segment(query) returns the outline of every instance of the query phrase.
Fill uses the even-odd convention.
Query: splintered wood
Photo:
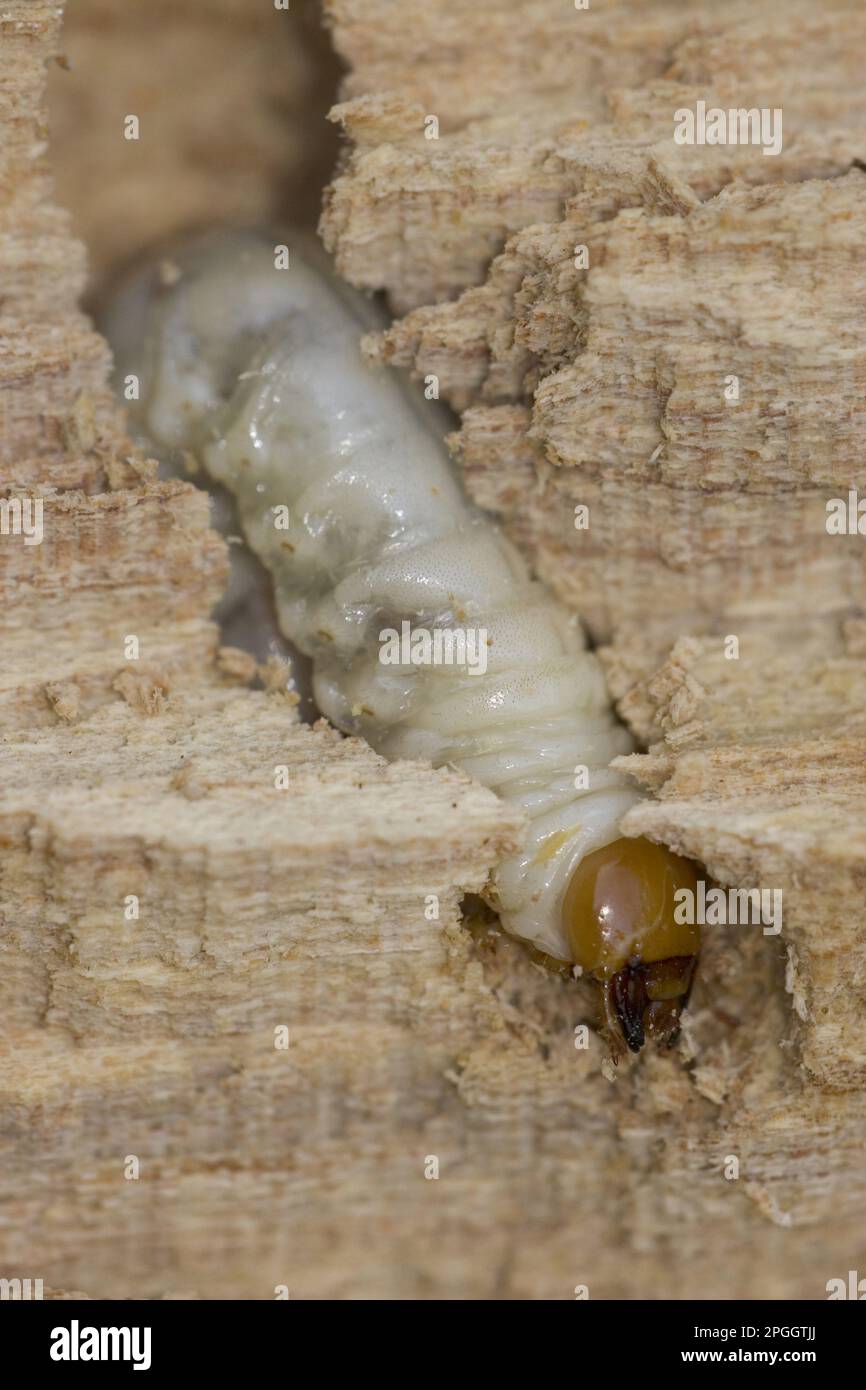
[[[351,141],[326,201],[323,231],[350,281],[387,292],[400,318],[366,350],[428,379],[462,416],[452,444],[473,497],[496,515],[600,644],[618,708],[648,750],[624,762],[652,793],[627,824],[701,860],[719,885],[783,891],[783,930],[709,929],[679,1051],[609,1067],[589,985],[544,970],[485,913],[459,910],[523,830],[491,794],[454,772],[384,762],[358,743],[300,723],[282,673],[220,643],[211,614],[225,581],[226,557],[200,490],[164,481],[132,446],[108,386],[109,352],[80,310],[86,255],[52,197],[44,65],[67,52],[73,70],[53,67],[51,155],[100,276],[157,240],[190,225],[275,215],[310,156],[298,114],[317,87],[309,33],[291,12],[251,16],[244,0],[148,6],[149,20],[101,0],[77,0],[65,37],[56,3],[8,0],[0,19],[0,386],[2,468],[0,746],[0,1277],[42,1277],[51,1296],[272,1298],[281,1284],[296,1298],[505,1298],[824,1297],[827,1282],[865,1264],[866,1037],[863,537],[827,532],[826,502],[866,487],[862,466],[864,278],[866,95],[860,70],[866,17],[859,2],[594,0],[585,12],[555,0],[325,1],[326,18],[347,71],[336,117]],[[780,110],[782,145],[676,143],[676,111]],[[41,502],[41,542],[5,523]],[[123,140],[123,119],[137,112],[146,139]]]
[[[357,141],[326,205],[322,230],[351,280],[388,291],[396,308],[451,294],[444,304],[420,304],[367,346],[368,353],[432,381],[463,417],[452,444],[476,501],[499,516],[547,582],[581,614],[604,653],[613,694],[643,742],[660,745],[646,778],[660,800],[636,808],[625,827],[662,837],[732,884],[770,883],[785,892],[787,942],[796,961],[798,1062],[828,1086],[860,1086],[866,1078],[866,942],[862,920],[863,718],[866,666],[858,633],[866,571],[856,489],[863,486],[866,275],[859,250],[866,232],[866,177],[856,163],[866,142],[866,105],[853,51],[866,41],[866,15],[852,4],[740,6],[600,4],[575,18],[552,6],[519,7],[479,6],[450,51],[448,84],[418,51],[415,25],[390,27],[393,81],[386,85],[371,47],[375,3],[361,27],[354,4],[329,6],[336,42],[352,65],[347,102],[333,114]],[[561,75],[511,72],[515,40],[539,33],[552,48],[597,58],[575,89]],[[753,125],[760,144],[698,142],[698,116],[754,107],[772,119]],[[514,83],[509,96],[469,80],[480,31]],[[427,139],[408,95],[419,90],[440,116],[436,140]],[[840,507],[853,488],[854,527],[828,528],[828,507]],[[740,775],[722,797],[716,782],[716,758],[734,758]],[[692,144],[674,138],[684,111],[694,115]],[[676,772],[687,751],[694,774],[683,797]],[[367,125],[378,102],[388,113],[385,133]],[[508,198],[487,197],[505,169]],[[611,76],[609,45],[623,52],[623,65]],[[800,45],[807,35],[812,59],[805,73]],[[392,236],[404,244],[402,258],[390,255]],[[627,762],[640,779],[646,759]]]

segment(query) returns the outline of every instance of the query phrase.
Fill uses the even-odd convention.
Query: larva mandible
[[[674,891],[696,883],[694,866],[652,842],[621,838],[618,823],[639,795],[609,763],[632,744],[612,713],[599,663],[585,645],[578,622],[529,576],[523,560],[489,519],[470,506],[422,406],[392,372],[365,363],[358,344],[372,307],[330,276],[319,252],[291,253],[291,269],[276,269],[273,243],[253,232],[211,234],[172,257],[178,270],[165,285],[154,270],[137,276],[114,300],[106,326],[122,375],[135,371],[142,389],[134,415],[145,437],[160,449],[193,451],[210,475],[235,495],[246,540],[273,576],[281,631],[313,662],[313,690],[318,707],[340,730],[361,736],[388,758],[421,758],[459,766],[527,813],[529,828],[523,849],[498,864],[488,894],[506,929],[559,961],[573,962],[602,982],[607,1026],[637,1052],[648,1035],[668,1043],[676,1036],[699,945],[698,929],[674,921]],[[459,644],[461,632],[470,640],[459,664],[430,660],[436,634]],[[383,633],[405,633],[414,646],[399,664],[386,664]],[[475,634],[476,670],[465,660]],[[581,766],[588,770],[588,786],[574,775]]]

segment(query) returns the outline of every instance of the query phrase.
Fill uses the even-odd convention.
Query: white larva
[[[290,270],[276,269],[273,243],[246,231],[207,237],[173,257],[181,273],[170,287],[151,272],[132,281],[114,301],[107,324],[121,376],[134,370],[142,382],[136,420],[144,434],[163,450],[193,450],[210,476],[234,493],[247,541],[273,576],[281,631],[313,662],[313,690],[318,707],[340,730],[361,736],[389,759],[419,757],[462,768],[527,813],[528,831],[523,849],[497,866],[488,893],[507,930],[560,960],[575,959],[563,923],[563,896],[583,857],[618,839],[620,819],[639,794],[609,763],[632,743],[613,715],[598,659],[587,649],[577,621],[528,575],[524,562],[494,524],[466,501],[444,448],[434,407],[415,400],[393,373],[364,362],[358,340],[371,321],[371,307],[336,283],[311,254],[292,253]],[[471,674],[466,665],[383,663],[383,633],[405,622],[417,631],[485,632],[486,672]],[[288,530],[275,524],[277,508],[288,508]],[[588,767],[588,787],[576,786],[576,768]]]

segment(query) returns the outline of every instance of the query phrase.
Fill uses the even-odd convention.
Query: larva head
[[[571,878],[563,901],[563,924],[574,962],[602,983],[608,1028],[620,1032],[631,1051],[639,1051],[647,1035],[670,1045],[676,1038],[681,1010],[687,998],[700,941],[699,927],[675,921],[676,892],[684,888],[695,894],[698,878],[694,864],[647,840],[622,838],[584,857]]]

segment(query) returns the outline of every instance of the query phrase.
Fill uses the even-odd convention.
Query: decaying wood
[[[717,192],[736,177],[753,184],[843,173],[863,153],[866,107],[858,60],[866,34],[866,18],[857,0],[835,0],[817,7],[808,0],[735,0],[721,7],[698,0],[599,0],[584,11],[546,1],[484,0],[469,13],[455,2],[421,15],[419,5],[403,5],[397,16],[387,0],[327,0],[336,45],[352,70],[346,101],[331,113],[353,140],[353,152],[327,198],[322,230],[340,269],[354,284],[387,289],[396,310],[427,304],[483,280],[489,261],[511,234],[530,224],[555,221],[576,200],[587,223],[640,203],[663,174],[701,198]],[[783,108],[786,135],[781,155],[766,158],[757,146],[681,147],[673,143],[674,112],[699,100],[726,108]],[[439,120],[439,139],[425,137],[426,116]]]
[[[827,502],[866,485],[862,452],[862,328],[866,298],[856,246],[863,240],[865,111],[851,65],[851,43],[863,44],[860,6],[600,4],[574,16],[555,5],[477,7],[463,26],[456,5],[436,9],[442,49],[414,10],[390,28],[387,60],[376,53],[381,4],[330,0],[334,40],[353,68],[335,115],[354,142],[327,199],[322,228],[346,276],[363,287],[385,289],[403,318],[366,346],[369,354],[432,380],[463,418],[453,446],[475,499],[499,516],[547,582],[583,616],[602,651],[618,707],[651,752],[624,762],[655,794],[626,818],[630,833],[648,833],[701,860],[722,884],[780,888],[785,904],[781,941],[746,945],[729,932],[717,963],[734,996],[721,1012],[773,1037],[779,1065],[751,1119],[760,1130],[792,1084],[806,1151],[818,1152],[826,1124],[857,1127],[866,1068],[864,1016],[864,753],[863,536],[827,534]],[[751,147],[675,146],[673,113],[700,100],[713,107],[781,107],[786,137],[778,159]],[[777,960],[763,987],[780,998],[776,1024],[759,1023],[744,995],[747,973]],[[741,1103],[726,1086],[716,1093],[713,1061],[731,1040],[703,1039],[693,1074],[727,1108]],[[771,1182],[751,1188],[769,1216],[785,1211]],[[498,78],[472,81],[481,48]],[[798,44],[807,34],[814,62],[806,75]],[[426,115],[439,114],[438,139],[425,139]],[[588,508],[588,529],[575,528],[576,508]],[[845,1183],[832,1160],[828,1190]]]
[[[721,882],[783,888],[786,918],[780,938],[742,926],[709,933],[680,1051],[610,1068],[598,1036],[576,1048],[574,1025],[595,1021],[590,987],[546,972],[485,917],[460,919],[460,902],[521,832],[493,796],[455,773],[385,763],[356,742],[300,725],[283,676],[223,647],[210,613],[225,575],[224,545],[208,528],[205,496],[186,483],[161,483],[129,442],[107,386],[108,352],[79,310],[85,256],[52,198],[45,149],[44,62],[66,45],[55,4],[8,0],[0,25],[0,392],[5,495],[40,495],[46,506],[42,546],[2,535],[0,859],[0,1272],[95,1297],[270,1297],[281,1283],[296,1297],[572,1297],[578,1284],[597,1297],[823,1297],[827,1280],[864,1266],[864,935],[862,554],[856,537],[827,537],[822,502],[859,479],[862,243],[862,83],[855,81],[859,5],[656,3],[425,5],[329,0],[335,42],[350,66],[341,118],[356,144],[330,197],[325,224],[346,274],[414,310],[369,350],[428,375],[463,414],[455,448],[474,496],[501,516],[545,577],[603,639],[611,689],[648,751],[627,761],[655,795],[632,812],[630,825],[698,856]],[[76,0],[68,49],[81,63],[79,87],[52,97],[66,125],[51,148],[101,271],[182,224],[277,209],[285,123],[271,107],[276,90],[290,110],[309,88],[272,65],[271,29],[238,0],[208,7],[214,24],[196,49],[194,6],[156,7],[180,36],[174,61],[208,94],[206,159],[176,93],[148,98],[166,153],[116,146],[93,126],[144,99],[125,100],[126,39],[144,37],[137,18],[107,28],[102,0]],[[786,152],[688,150],[678,163],[669,136],[671,108],[713,95],[786,109]],[[227,43],[263,82],[232,72],[226,107],[245,93],[242,129],[220,102]],[[235,168],[247,136],[262,178]],[[728,374],[741,376],[741,402],[723,401]],[[427,113],[440,116],[440,141],[422,138]],[[590,271],[574,269],[575,243],[589,246]],[[590,506],[590,529],[574,531],[576,504]],[[740,636],[739,659],[725,659],[726,635]],[[123,1177],[128,1154],[140,1158],[138,1181]]]
[[[218,631],[207,615],[219,596],[226,572],[224,541],[209,528],[207,497],[184,485],[169,482],[87,496],[78,491],[49,490],[43,497],[43,542],[28,548],[19,537],[5,537],[0,548],[0,569],[4,611],[4,660],[0,683],[0,726],[5,732],[40,725],[55,726],[59,699],[67,698],[62,717],[77,720],[120,693],[115,684],[123,678],[158,678],[175,689],[198,684],[217,653]],[[127,637],[138,639],[139,657],[131,662],[125,653]]]
[[[8,915],[4,960],[10,998],[4,1020],[9,1029],[57,1025],[79,1039],[216,1036],[264,1029],[268,1016],[299,1026],[336,1024],[349,1031],[371,1021],[421,1024],[426,1012],[433,1017],[442,1044],[461,1018],[437,1015],[441,1003],[430,983],[445,965],[441,936],[424,917],[428,894],[437,898],[445,927],[457,922],[461,892],[481,890],[487,860],[517,840],[520,822],[506,821],[494,796],[459,775],[385,763],[363,745],[301,724],[284,696],[227,690],[160,701],[150,712],[119,702],[59,733],[51,727],[9,739],[4,748],[2,815]],[[333,968],[340,985],[323,1011],[322,976]],[[99,783],[87,787],[88,771],[98,766]],[[129,894],[137,899],[133,916],[126,912]],[[276,786],[280,768],[288,786]]]
[[[461,895],[481,889],[489,866],[520,832],[493,796],[456,775],[388,765],[360,745],[302,726],[279,681],[264,673],[270,693],[244,691],[236,681],[255,677],[255,663],[223,648],[209,614],[225,580],[225,544],[208,526],[208,498],[186,483],[155,481],[155,467],[133,449],[107,382],[109,352],[79,310],[85,256],[51,197],[44,156],[33,161],[34,135],[44,133],[44,65],[59,44],[57,7],[30,3],[7,6],[0,38],[4,158],[3,313],[4,499],[42,503],[44,538],[32,546],[12,530],[2,536],[3,722],[2,877],[3,1033],[7,1063],[1,1098],[3,1277],[38,1268],[49,1287],[115,1294],[126,1238],[150,1242],[128,1292],[163,1294],[212,1220],[221,1246],[236,1212],[252,1241],[258,1186],[279,1186],[286,1147],[304,1143],[311,1118],[357,1114],[407,1126],[437,1107],[454,1054],[497,1013],[458,922]],[[194,1183],[207,1169],[216,1206],[165,1224],[159,1212],[166,1157]],[[154,1127],[174,1132],[150,1172],[149,1197],[137,1203],[113,1159],[148,1143]],[[189,1066],[201,1046],[201,1083],[241,1076],[249,1143],[228,1111],[219,1117]],[[215,1284],[203,1263],[195,1290],[258,1288],[243,1251]],[[290,1029],[289,1092],[274,1112],[275,1027]],[[33,1141],[51,1094],[81,1118],[51,1120],[48,1149]],[[122,1235],[110,1211],[124,1204],[138,1235]],[[421,1076],[432,1093],[426,1109],[409,1103]],[[353,1077],[363,1072],[375,1089],[352,1100]],[[264,1071],[237,1061],[254,1040]],[[254,1139],[277,1116],[267,1154]],[[132,1118],[146,1097],[153,1110],[144,1125]],[[125,1093],[132,1107],[121,1120],[113,1101]],[[43,1240],[55,1213],[57,1246]],[[275,787],[283,768],[289,789]]]
[[[863,611],[863,537],[828,535],[826,502],[863,482],[861,361],[866,289],[857,250],[864,234],[865,176],[850,166],[864,136],[862,97],[845,75],[848,23],[863,24],[848,6],[815,14],[771,6],[726,10],[696,35],[688,7],[650,7],[659,20],[691,30],[658,82],[614,90],[599,67],[597,102],[617,123],[586,135],[591,153],[562,152],[555,164],[572,183],[559,220],[529,227],[512,238],[480,287],[467,289],[453,303],[417,309],[368,346],[371,354],[438,378],[443,392],[465,416],[454,445],[477,501],[500,514],[552,587],[581,612],[595,638],[609,643],[607,666],[622,711],[647,743],[664,734],[671,779],[659,793],[672,798],[676,763],[698,733],[704,745],[740,746],[740,807],[705,805],[715,794],[711,775],[693,802],[639,808],[630,826],[655,831],[705,862],[728,882],[785,882],[790,938],[815,998],[803,1010],[803,1059],[814,1073],[836,1086],[863,1082],[866,1054],[860,1032],[862,948],[857,938],[862,847],[847,821],[862,813],[861,749],[848,743],[846,724],[865,706],[866,664],[845,646],[845,627]],[[414,187],[420,148],[370,148],[365,138],[337,185],[323,225],[353,277],[373,283],[354,257],[353,218],[368,215],[367,162],[379,157],[377,199],[399,205]],[[782,165],[753,148],[677,147],[672,140],[672,112],[702,96],[711,105],[768,104],[783,108],[788,142]],[[493,169],[498,104],[461,121],[427,162],[458,177],[468,148],[479,166]],[[660,687],[673,637],[711,633],[693,670],[643,719],[637,691]],[[767,750],[779,736],[778,704],[788,709],[787,743],[773,749],[801,824],[795,837],[775,794],[758,817]],[[812,731],[828,740],[820,760],[837,766],[838,842],[831,844],[823,773],[805,739]],[[410,298],[386,255],[391,227],[383,217],[380,240],[366,235],[359,254],[390,266],[377,280],[400,302]],[[452,264],[432,221],[428,239],[410,253],[426,257],[428,281],[402,265],[407,281],[429,288],[440,264]],[[792,33],[802,21],[818,46],[819,60],[806,83]],[[834,865],[816,896],[803,884],[803,855]],[[632,8],[622,4],[603,12],[611,41],[620,17],[627,51]],[[516,100],[508,120],[536,135],[539,128]],[[722,659],[728,633],[741,641],[741,659]],[[517,197],[533,178],[527,165],[512,177]],[[363,33],[347,41],[364,74]],[[827,950],[843,900],[840,944]],[[578,507],[589,508],[589,529],[574,528]],[[547,105],[562,112],[565,96],[553,86]],[[781,174],[791,184],[742,187]],[[440,216],[455,198],[453,186],[436,205]],[[718,691],[696,716],[704,687]],[[788,863],[778,861],[777,839],[788,845]],[[741,185],[712,194],[736,175]],[[477,217],[474,193],[465,220]],[[682,84],[700,77],[700,93]],[[588,269],[574,257],[585,246]]]

